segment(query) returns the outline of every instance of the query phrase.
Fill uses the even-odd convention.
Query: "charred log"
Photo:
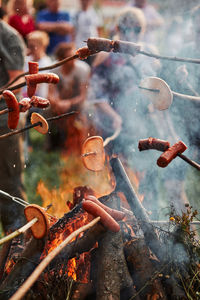
[[[144,234],[145,239],[146,243],[150,248],[155,255],[156,255],[162,262],[165,257],[165,252],[164,247],[161,247],[161,242],[160,242],[156,231],[152,225],[146,212],[144,208],[138,198],[133,188],[129,179],[121,162],[118,157],[116,158],[112,158],[110,161],[111,166],[116,179],[116,191],[120,191],[123,192],[128,202],[130,207],[136,218]]]
[[[5,265],[7,260],[11,245],[12,241],[11,240],[7,242],[3,245],[3,246],[0,253],[0,284],[2,281],[2,277],[3,279]]]
[[[133,283],[128,270],[123,251],[123,242],[121,232],[114,233],[109,231],[107,231],[103,237],[99,242],[98,250],[98,254],[97,281],[96,287],[97,295],[96,299],[106,300],[111,299],[115,300],[120,299],[120,290],[126,289],[127,295],[122,299],[128,299],[134,295]],[[117,204],[115,194],[108,195],[109,199],[108,203],[111,208],[116,208]]]
[[[24,250],[16,263],[8,275],[3,282],[0,287],[0,299],[3,300],[9,299],[17,290],[19,287],[33,271],[39,262],[41,254],[44,249],[45,241],[45,239],[37,240],[33,238],[32,238]]]
[[[159,273],[153,266],[150,260],[150,253],[149,249],[146,245],[144,239],[140,238],[141,239],[135,239],[127,243],[124,248],[126,258],[131,275],[137,291],[143,300],[148,294],[149,299],[167,299],[163,288],[159,278]]]
[[[102,224],[98,223],[91,228],[85,232],[83,236],[75,241],[68,244],[52,262],[49,266],[50,269],[55,267],[56,265],[64,260],[73,258],[78,256],[82,253],[90,251],[97,241],[105,234],[106,230]]]

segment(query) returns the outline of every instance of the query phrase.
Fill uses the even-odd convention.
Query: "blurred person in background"
[[[80,0],[80,5],[81,9],[76,13],[74,18],[75,36],[75,40],[76,48],[80,48],[85,46],[85,40],[86,42],[89,37],[98,37],[100,34],[103,23],[103,22],[101,18],[97,13],[93,6],[94,2],[93,0]],[[91,64],[91,57],[89,57],[87,61]]]
[[[6,10],[2,7],[0,7],[0,19],[5,20],[3,21],[7,22],[7,15]]]
[[[23,144],[22,135],[15,135],[7,139],[0,140],[0,175],[1,179],[0,184],[0,189],[16,197],[24,198],[24,189],[22,176],[24,164],[23,153]],[[24,63],[25,46],[22,39],[15,29],[0,19],[0,55],[1,59],[0,66],[0,87],[2,87],[17,76],[23,73]],[[12,201],[0,196],[0,214],[3,230],[7,233],[16,229],[25,224],[24,207]],[[0,122],[0,135],[9,132],[7,121],[8,115],[2,115]],[[4,98],[0,96],[1,100],[0,109],[4,109],[6,105]],[[13,91],[19,100],[20,95],[20,89]],[[22,118],[20,118],[19,127],[24,126]]]
[[[83,114],[81,114],[83,105],[86,98],[86,94],[90,73],[90,68],[88,64],[80,60],[72,60],[53,70],[60,78],[58,85],[49,85],[49,98],[51,105],[51,109],[47,112],[51,115],[55,115],[77,110],[79,113],[63,119],[56,123],[55,121],[50,128],[51,134],[47,136],[48,142],[48,150],[52,150],[56,148],[64,150],[64,149],[72,154],[77,152],[80,154],[82,144],[87,135],[87,132],[85,118]],[[60,43],[55,50],[55,55],[58,61],[70,56],[75,52],[75,45],[72,43]]]
[[[49,37],[47,33],[43,31],[36,30],[27,35],[27,46],[28,50],[27,55],[25,59],[25,71],[28,71],[28,62],[31,61],[38,62],[39,66],[39,68],[45,67],[52,64],[52,59],[46,54],[46,50],[49,44]],[[48,92],[48,84],[42,83],[44,84],[40,84],[37,86],[36,95],[37,95],[41,97],[47,98]]]
[[[96,57],[92,66],[92,76],[90,82],[86,109],[88,110],[89,117],[94,123],[96,127],[96,134],[100,134],[104,139],[113,134],[113,132],[121,130],[120,136],[112,142],[113,153],[119,153],[128,166],[133,170],[143,187],[142,192],[147,192],[149,181],[152,180],[151,176],[156,170],[156,166],[154,167],[151,160],[150,153],[145,157],[138,150],[138,143],[139,139],[155,136],[157,132],[151,119],[151,113],[149,109],[149,100],[143,97],[138,87],[141,79],[147,76],[155,76],[160,66],[159,62],[154,59],[139,55],[133,56],[121,53],[105,52],[100,52]],[[141,42],[145,29],[146,24],[144,15],[141,9],[134,7],[127,7],[116,17],[116,34],[115,38],[120,40],[138,43],[140,43],[143,49],[147,51],[156,52],[156,49],[146,44]],[[147,197],[150,202],[151,194],[155,205],[155,184],[151,182],[151,188],[148,193]]]
[[[188,151],[190,158],[200,163],[200,132],[199,117],[200,103],[197,101],[191,101],[184,99],[180,99],[174,96],[173,104],[171,105],[170,112],[173,120],[174,126],[180,138],[185,142],[188,147]],[[194,96],[200,96],[200,72],[199,65],[191,63],[171,62],[163,63],[160,75],[170,86],[173,91]],[[199,5],[191,10],[192,32],[192,41],[185,43],[184,38],[180,51],[175,54],[179,57],[199,58],[200,34],[200,7]],[[189,196],[189,200],[196,209],[199,205],[199,195],[200,191],[198,182],[199,180],[199,172],[188,167],[185,171],[184,178],[187,180],[186,187]]]
[[[157,37],[157,31],[164,23],[164,21],[162,17],[159,12],[158,12],[154,6],[148,3],[148,0],[133,0],[128,4],[134,6],[141,9],[143,12],[145,16],[146,20],[146,31],[143,37],[143,40],[148,43],[154,44],[157,46],[158,46]]]
[[[10,15],[9,16],[8,23],[20,33],[26,42],[27,33],[28,34],[35,30],[35,26],[34,19],[31,13],[33,10],[32,1],[28,0],[10,0],[8,4],[8,8],[7,9]]]
[[[38,12],[36,20],[37,24],[37,28],[42,31],[46,31],[49,35],[50,39],[50,41],[49,45],[47,49],[47,53],[50,55],[53,55],[55,48],[59,43],[64,42],[69,42],[72,40],[73,32],[73,27],[71,23],[70,22],[70,17],[69,13],[65,11],[61,11],[60,8],[61,1],[59,0],[46,0],[46,8]]]
[[[25,65],[24,70],[26,73],[29,69],[28,62],[31,61],[38,62],[39,68],[45,67],[52,64],[52,59],[46,54],[46,50],[49,43],[49,37],[47,33],[43,31],[35,30],[27,35],[27,54],[25,58]],[[35,92],[35,96],[36,95],[40,97],[47,98],[48,96],[48,84],[44,83],[38,84]],[[27,161],[29,153],[29,152],[32,148],[31,147],[31,142],[29,137],[29,131],[26,131],[25,136],[26,136],[25,143],[25,157]],[[27,123],[30,124],[30,119],[32,112],[39,112],[40,114],[41,109],[35,108],[33,107],[29,109],[27,116]],[[26,86],[23,90],[23,96],[27,98],[27,89]]]

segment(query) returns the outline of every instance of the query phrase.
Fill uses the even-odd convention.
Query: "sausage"
[[[95,203],[89,200],[84,200],[86,201],[82,201],[82,206],[84,210],[96,217],[99,216],[100,216],[102,224],[110,230],[114,232],[118,232],[120,230],[120,226],[119,225],[105,210]]]
[[[19,104],[18,102],[19,106],[20,112],[25,112],[31,108],[31,107],[30,99],[28,98],[22,98],[24,99],[20,100]]]
[[[30,99],[35,93],[37,85],[35,84],[28,84],[27,82],[27,94]]]
[[[111,40],[104,38],[88,38],[87,43],[87,45],[89,49],[90,50],[94,52],[96,52],[103,51],[110,52],[112,48],[113,47],[112,42]]]
[[[100,202],[96,197],[91,195],[87,195],[86,200],[89,200],[95,203],[101,207],[102,208],[117,221],[118,221],[122,220],[125,216],[125,213],[114,209],[112,209]]]
[[[37,84],[42,83],[50,83],[57,84],[59,80],[59,78],[56,74],[52,73],[41,73],[39,74],[34,74],[26,75],[25,78],[27,85],[27,94],[30,98],[34,95],[36,90]]]
[[[39,70],[39,66],[38,62],[34,62],[30,61],[28,62],[29,74],[37,74]]]
[[[167,141],[150,137],[147,139],[143,139],[139,140],[138,147],[139,151],[147,150],[150,149],[154,149],[160,151],[165,151],[170,147],[170,143]]]
[[[93,54],[91,50],[86,46],[86,47],[79,48],[76,52],[76,53],[79,57],[79,59],[83,60],[89,58],[87,57]]]
[[[32,96],[30,102],[30,103],[33,107],[44,108],[48,107],[50,105],[50,101],[47,99],[37,96]]]
[[[58,75],[57,75],[53,73],[39,73],[41,74],[36,74],[26,75],[25,78],[28,86],[31,85],[35,85],[41,83],[48,83],[57,84],[59,80],[59,79]]]
[[[138,52],[141,50],[141,46],[137,44],[131,42],[116,40],[117,41],[113,41],[113,52],[125,53],[130,54],[135,56],[137,53]]]
[[[8,115],[8,128],[13,129],[15,129],[17,127],[19,120],[19,115],[20,111],[18,102],[14,94],[9,90],[4,90],[3,92],[3,96],[5,99],[7,106],[9,110]]]
[[[163,168],[167,166],[179,153],[183,153],[187,148],[187,146],[181,141],[179,141],[165,151],[162,155],[158,158],[157,163],[158,166]]]

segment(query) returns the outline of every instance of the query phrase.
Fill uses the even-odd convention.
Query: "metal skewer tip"
[[[160,90],[158,89],[147,88],[145,87],[139,86],[140,89],[142,89],[152,92],[156,93],[160,93]]]
[[[98,153],[96,152],[88,152],[86,153],[85,153],[80,156],[85,157],[92,155],[96,155]]]

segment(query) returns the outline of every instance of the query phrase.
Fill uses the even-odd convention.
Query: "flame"
[[[88,170],[84,167],[82,163],[81,156],[72,155],[68,156],[66,152],[61,153],[62,159],[65,163],[65,168],[63,168],[60,174],[61,183],[59,188],[49,190],[46,184],[41,180],[38,184],[37,189],[37,193],[41,196],[44,208],[50,204],[52,205],[48,212],[59,218],[63,216],[63,214],[69,211],[69,207],[65,203],[72,202],[72,198],[73,192],[75,187],[80,186],[88,186],[95,191],[96,197],[100,197],[108,194],[112,192],[114,188],[114,180],[111,174],[107,161],[104,168],[101,172],[92,172]]]

